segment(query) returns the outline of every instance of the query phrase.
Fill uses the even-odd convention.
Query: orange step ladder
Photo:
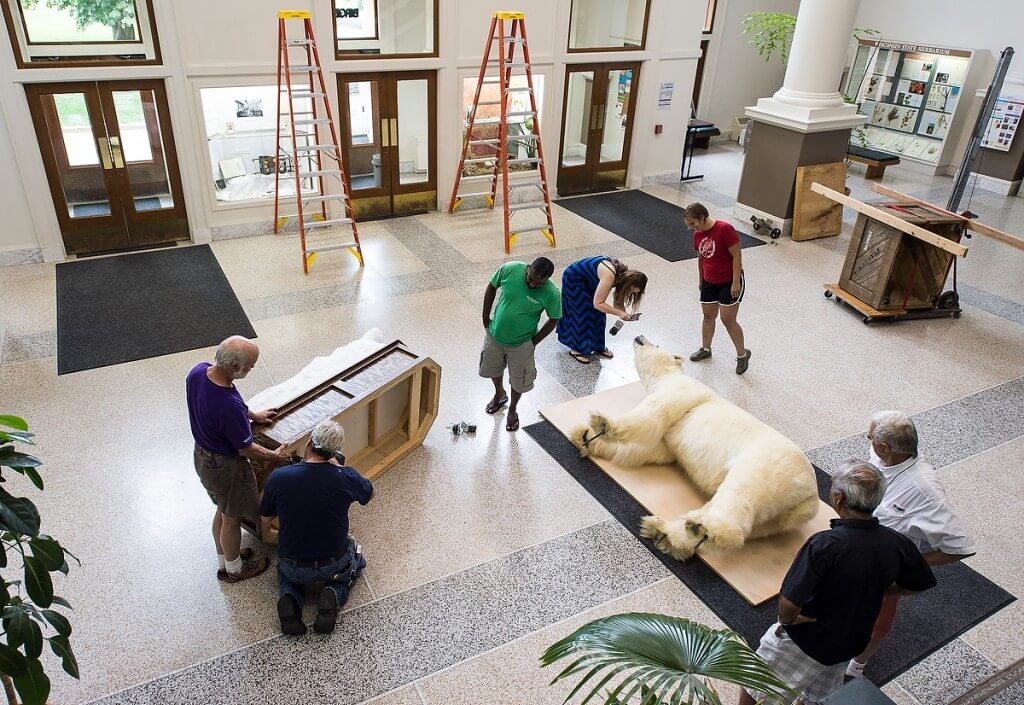
[[[473,105],[468,117],[465,136],[448,211],[453,214],[466,197],[484,196],[490,208],[495,206],[500,173],[504,227],[504,251],[508,255],[519,234],[540,231],[554,248],[555,242],[552,208],[546,173],[538,112],[523,12],[495,11],[492,16],[488,39],[485,47]],[[511,138],[515,143],[530,142],[534,143],[536,156],[523,158],[509,156],[508,118],[523,118],[525,123],[532,119],[532,127],[528,133],[515,135]],[[509,165],[536,164],[539,179],[509,183]],[[510,111],[510,96],[518,92],[528,92],[530,108],[524,111]],[[479,139],[474,136],[475,125],[498,125],[497,139]],[[493,163],[493,173],[467,177],[463,172],[467,165]],[[483,86],[497,83],[500,97],[498,101],[481,101]],[[544,213],[545,222],[521,223],[516,214],[537,211]],[[478,118],[478,108],[498,104],[500,113],[497,118]],[[517,69],[525,70],[526,86],[513,88],[509,85]],[[496,154],[489,156],[474,156],[472,147],[484,145],[494,148]],[[527,193],[527,200],[511,202],[510,195],[522,189]],[[486,181],[490,182],[489,190],[460,192],[460,188],[477,189]],[[521,61],[517,63],[516,46],[521,46]],[[496,76],[487,72],[496,68]],[[494,52],[498,58],[490,58]]]
[[[350,196],[350,184],[344,169],[341,152],[313,30],[310,11],[278,11],[279,27],[277,122],[277,156],[275,163],[274,232],[278,233],[290,218],[297,217],[302,254],[303,271],[307,274],[319,252],[347,249],[363,267],[364,261]],[[297,213],[282,214],[283,199],[291,199],[291,194],[280,194],[281,175],[290,169],[294,175]],[[288,38],[287,23],[294,20],[302,20],[304,32],[299,38]],[[344,203],[344,216],[333,218],[327,205],[334,202]],[[339,241],[331,237],[334,228],[345,226],[352,231]],[[331,179],[340,187],[341,193],[328,195],[324,189]],[[327,239],[311,243],[312,231],[324,230]],[[291,52],[297,50],[305,54],[293,64]],[[288,102],[282,111],[282,98]]]

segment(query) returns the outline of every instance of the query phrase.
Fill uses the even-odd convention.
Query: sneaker
[[[864,676],[864,669],[866,665],[859,662],[855,659],[851,659],[848,665],[845,675],[850,678],[860,678]]]
[[[263,557],[256,560],[245,562],[242,569],[239,573],[231,573],[226,571],[222,573],[218,573],[218,579],[228,583],[235,583],[258,576],[267,570],[270,564],[269,558]]]
[[[301,635],[307,632],[307,628],[301,619],[301,609],[293,596],[289,594],[281,596],[277,604],[277,610],[280,622],[282,633],[288,635]]]
[[[315,632],[325,634],[333,632],[336,625],[338,610],[337,596],[333,588],[325,587],[321,591],[318,600],[318,613],[313,626]]]
[[[689,356],[689,361],[695,362],[703,360],[712,357],[712,352],[710,348],[701,347]]]
[[[748,368],[751,355],[751,351],[747,349],[742,357],[737,357],[736,370],[736,375],[743,375]]]

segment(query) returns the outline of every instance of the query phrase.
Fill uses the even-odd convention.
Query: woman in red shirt
[[[716,318],[720,317],[736,349],[736,373],[741,375],[747,370],[751,353],[744,345],[743,331],[737,320],[739,305],[743,297],[745,285],[742,267],[740,240],[736,230],[728,223],[710,218],[708,210],[698,202],[686,207],[684,218],[686,225],[693,231],[694,247],[699,256],[698,266],[700,298],[703,316],[702,327],[702,346],[689,357],[694,362],[710,358],[712,354],[711,347],[716,325]]]

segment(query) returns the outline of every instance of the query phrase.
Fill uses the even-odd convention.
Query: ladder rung
[[[486,75],[482,83],[500,83],[501,79],[500,77],[486,77]]]
[[[456,195],[457,198],[461,198],[479,196],[490,196],[492,192],[488,191],[483,192],[461,193]]]
[[[317,118],[315,119],[297,120],[292,124],[297,125],[305,125],[326,124],[332,121],[328,118]]]
[[[320,196],[314,196],[301,198],[303,203],[324,202],[337,200],[344,201],[347,197],[343,195],[322,195]]]
[[[523,234],[521,233],[529,232],[547,230],[551,228],[550,224],[545,223],[543,224],[526,227],[517,227],[509,226],[510,233]]]
[[[473,122],[474,125],[483,125],[498,124],[501,122],[500,118],[489,118],[491,119],[475,120]]]
[[[511,159],[506,162],[510,165],[519,164],[529,164],[540,163],[541,159],[534,157],[536,158],[527,158]]]
[[[350,218],[340,218],[342,219],[326,220],[320,221],[316,220],[305,222],[305,226],[307,229],[312,228],[327,227],[333,225],[350,224],[354,221]]]
[[[483,105],[500,105],[501,101],[499,100],[497,101],[481,101],[477,103],[478,106]]]
[[[291,39],[287,40],[287,46],[305,46],[310,45],[314,42],[310,39]]]
[[[310,145],[299,146],[295,149],[300,152],[320,151],[334,151],[337,149],[335,145],[327,144],[314,144]]]
[[[323,97],[326,95],[322,92],[310,92],[307,91],[303,92],[294,92],[290,94],[293,99],[305,99],[317,97]],[[283,88],[282,91],[287,93],[287,88]]]
[[[279,114],[283,117],[303,115],[311,115],[315,114],[311,111],[298,111],[296,112],[283,112]]]
[[[529,65],[525,63],[519,63],[515,64],[507,62],[503,65],[507,68],[529,68]]]
[[[339,170],[318,170],[314,171],[304,172],[300,171],[299,174],[301,178],[312,177],[320,177],[324,176],[335,175],[340,177],[341,173]]]
[[[510,135],[508,138],[509,141],[516,140],[535,140],[539,138],[539,136],[534,134],[525,134],[523,135]],[[485,139],[481,140],[470,140],[469,145],[481,145],[486,144],[495,145],[500,143],[500,139]],[[480,124],[478,121],[474,124]]]
[[[491,156],[493,157],[473,158],[464,160],[464,164],[481,163],[492,162],[497,160],[497,156]]]
[[[332,245],[329,245],[307,248],[306,253],[308,254],[316,252],[322,252],[357,247],[357,243],[353,242],[348,243]]]
[[[521,37],[501,37],[505,43],[517,43],[521,44],[525,42],[525,39]],[[499,38],[499,36],[494,36],[495,39]]]
[[[510,192],[517,189],[524,188],[534,187],[535,186],[541,189],[541,191],[546,191],[541,181],[529,181],[531,182],[526,182],[510,184],[509,189]]]
[[[501,140],[497,139],[485,139],[483,140],[470,140],[468,144],[472,145],[495,144],[493,145],[499,144]]]
[[[534,116],[536,116],[536,111],[518,111],[516,112],[508,112],[506,117]]]
[[[545,201],[538,201],[540,202],[520,203],[510,203],[510,213],[522,210],[539,209],[547,210],[549,204]]]
[[[506,89],[510,92],[532,92],[532,88],[528,87],[516,87]]]
[[[479,180],[486,179],[493,179],[495,175],[492,174],[488,175],[466,176],[461,177],[461,181]]]
[[[298,65],[296,66],[290,66],[287,70],[291,73],[313,73],[321,71],[318,66],[308,65]]]

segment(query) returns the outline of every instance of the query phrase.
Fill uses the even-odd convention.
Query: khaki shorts
[[[204,488],[220,512],[229,517],[246,520],[252,523],[257,527],[261,525],[257,513],[259,498],[255,473],[248,459],[241,456],[230,457],[212,453],[196,445],[194,452],[195,469]]]
[[[479,373],[481,377],[492,378],[502,377],[507,366],[509,374],[509,383],[512,389],[519,393],[524,393],[529,391],[533,388],[537,373],[534,357],[535,345],[529,340],[517,346],[512,347],[499,344],[487,332],[480,356]]]

